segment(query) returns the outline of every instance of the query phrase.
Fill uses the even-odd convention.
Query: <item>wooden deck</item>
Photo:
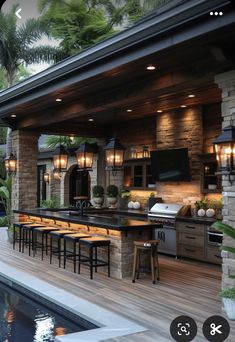
[[[61,288],[70,292],[77,296],[90,301],[136,322],[146,327],[148,331],[142,333],[114,339],[112,341],[144,342],[147,341],[151,342],[172,341],[169,331],[169,327],[172,320],[179,315],[188,315],[195,319],[198,325],[198,335],[194,341],[206,341],[203,336],[201,327],[206,318],[214,314],[224,315],[221,309],[221,301],[218,297],[218,293],[220,289],[221,275],[221,268],[217,266],[196,262],[182,260],[178,260],[168,257],[160,256],[160,282],[154,286],[148,276],[141,279],[132,285],[131,279],[117,280],[100,273],[95,274],[94,280],[90,280],[86,268],[82,268],[82,274],[78,275],[73,273],[69,264],[66,270],[58,268],[58,264],[55,257],[51,266],[47,258],[43,262],[37,257],[29,257],[26,252],[23,254],[12,250],[12,246],[7,241],[5,229],[0,229],[0,260]],[[230,322],[231,330],[231,335],[226,341],[235,341],[235,323]]]

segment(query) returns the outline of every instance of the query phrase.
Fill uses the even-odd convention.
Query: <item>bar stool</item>
[[[152,279],[152,283],[154,284],[156,283],[156,279],[159,280],[159,269],[158,254],[157,250],[158,248],[159,240],[136,240],[138,241],[134,241],[134,254],[133,273],[132,282],[135,283],[135,280],[139,278],[140,264],[141,251],[146,250],[150,252],[151,269]]]
[[[61,228],[46,226],[44,227],[35,227],[32,232],[32,243],[33,257],[35,257],[36,251],[37,249],[41,249],[41,259],[43,260],[45,250],[47,256],[48,251],[48,234],[53,231],[57,231]],[[38,232],[41,236],[41,241],[40,243],[37,239]],[[46,242],[44,245],[44,237]]]
[[[22,222],[18,221],[20,222],[14,222],[13,225],[13,249],[15,249],[15,246],[16,242],[19,242],[19,252],[21,252],[22,233],[22,226],[24,225],[31,224],[34,222],[32,221],[26,221]]]
[[[22,253],[24,253],[24,246],[28,246],[29,248],[29,257],[31,254],[31,249],[33,241],[32,236],[33,238],[33,229],[40,227],[45,227],[45,225],[44,224],[36,223],[32,223],[28,224],[23,224],[22,227]]]
[[[74,234],[74,230],[65,229],[61,229],[57,231],[52,231],[49,233],[50,241],[50,264],[52,263],[52,259],[53,255],[58,255],[59,263],[59,268],[61,265],[61,254],[63,254],[61,247],[61,241],[65,235],[70,234]],[[57,240],[57,247],[54,247],[53,244],[53,238],[56,238]]]
[[[91,237],[91,236],[84,233],[76,233],[72,232],[75,234],[69,234],[64,235],[64,269],[66,266],[66,262],[67,258],[72,258],[73,260],[74,269],[74,273],[76,273],[76,261],[79,256],[79,254],[77,254],[77,243],[79,243],[81,238],[87,238]],[[67,250],[67,246],[66,245],[67,241],[69,241],[73,243],[73,251]]]
[[[83,238],[79,240],[79,247],[78,268],[78,272],[80,275],[80,268],[81,264],[82,264],[89,267],[90,269],[90,279],[93,279],[93,268],[95,268],[95,272],[97,272],[97,267],[108,266],[108,277],[110,277],[110,245],[111,241],[107,239],[100,237],[92,237],[88,238]],[[107,261],[102,260],[98,259],[97,252],[97,248],[99,248],[100,247],[107,247],[107,251],[108,255],[107,257]],[[88,247],[88,256],[81,255],[81,247],[83,246]],[[94,250],[95,252],[95,259],[94,256]]]

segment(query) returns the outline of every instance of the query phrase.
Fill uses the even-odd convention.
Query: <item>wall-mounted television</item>
[[[177,149],[157,150],[151,152],[151,169],[152,175],[154,180],[160,182],[165,182],[170,181],[168,182],[191,181],[189,164],[188,149],[186,148],[175,148]]]

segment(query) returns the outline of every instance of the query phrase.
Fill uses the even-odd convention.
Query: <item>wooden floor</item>
[[[82,269],[82,275],[73,274],[69,264],[66,270],[58,268],[57,260],[55,257],[51,266],[46,258],[43,262],[37,258],[30,257],[25,253],[23,254],[12,250],[12,246],[7,241],[5,229],[0,229],[0,260],[61,288],[134,321],[146,327],[148,331],[142,333],[114,339],[112,341],[144,342],[147,341],[151,342],[172,341],[169,331],[169,327],[172,320],[179,315],[188,315],[195,319],[198,325],[198,334],[194,341],[206,341],[202,334],[202,325],[206,318],[214,314],[225,315],[221,310],[221,301],[217,295],[220,289],[221,275],[221,269],[217,266],[182,260],[178,260],[168,257],[160,256],[160,283],[153,285],[148,276],[141,279],[132,285],[131,279],[117,280],[112,278],[108,278],[106,275],[97,273],[94,280],[90,280],[88,274],[87,269]],[[231,335],[226,341],[235,341],[235,323],[230,322],[231,330]]]

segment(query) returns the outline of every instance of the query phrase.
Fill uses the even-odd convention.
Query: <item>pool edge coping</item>
[[[55,338],[55,342],[69,342],[86,341],[94,342],[112,338],[119,337],[142,332],[148,329],[115,313],[99,306],[79,297],[36,277],[18,269],[4,262],[0,261],[0,276],[12,282],[24,287],[34,293],[41,296],[45,299],[55,303],[65,309],[99,326],[100,327],[94,329],[60,336]]]

